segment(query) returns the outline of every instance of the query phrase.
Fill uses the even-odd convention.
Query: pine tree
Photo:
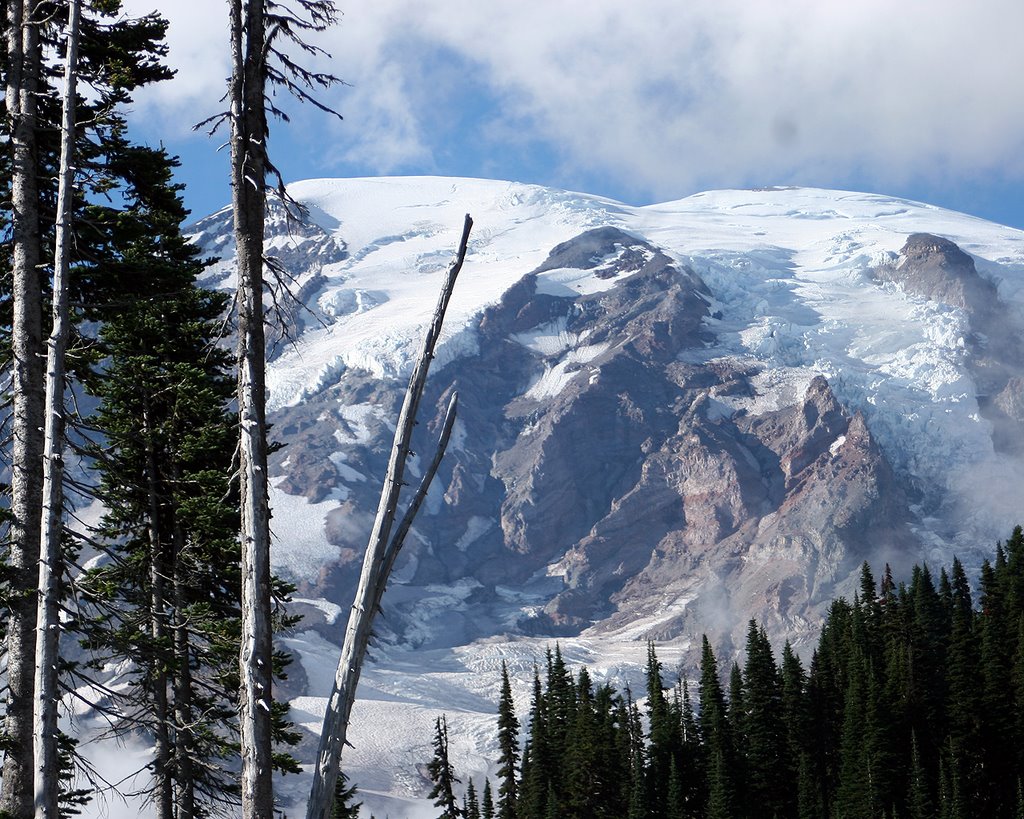
[[[934,807],[927,775],[923,766],[915,737],[912,734],[911,741],[910,779],[909,788],[908,809],[910,819],[931,819],[934,815]]]
[[[468,782],[466,792],[464,798],[463,813],[466,819],[481,819],[480,806],[473,781],[471,778]]]
[[[623,711],[624,739],[621,748],[628,761],[628,774],[626,786],[627,819],[646,819],[648,808],[647,788],[646,781],[647,777],[644,740],[640,712],[627,687]]]
[[[986,773],[984,788],[992,795],[992,801],[1006,812],[1015,802],[1016,760],[1012,754],[1007,754],[1000,749],[1020,747],[1013,719],[1009,715],[1014,714],[1013,686],[1006,683],[1012,679],[1013,653],[1007,649],[1016,642],[1013,626],[1008,617],[1006,594],[999,574],[1005,572],[1005,554],[1001,543],[997,547],[996,564],[1001,567],[999,573],[986,559],[981,570],[981,610],[977,619],[981,640],[981,665],[983,681],[980,709],[983,753],[983,769]]]
[[[805,817],[813,814],[818,800],[810,775],[808,754],[810,723],[806,690],[807,682],[803,666],[787,640],[783,648],[781,668],[781,715],[784,728],[786,752],[785,757],[786,772],[783,779],[787,782],[797,782],[796,792],[789,794],[790,815]]]
[[[340,771],[335,788],[335,796],[331,819],[359,819],[362,803],[353,803],[357,792],[356,785],[348,785],[348,776]],[[479,814],[474,818],[479,819]],[[467,819],[474,819],[468,816]]]
[[[748,762],[749,745],[747,734],[747,720],[746,689],[739,663],[734,662],[730,668],[728,706],[727,704],[729,753],[723,756],[723,764],[727,767],[732,783],[732,798],[735,812],[746,813]]]
[[[427,797],[434,800],[434,805],[443,811],[437,819],[458,819],[460,814],[453,787],[461,781],[456,777],[448,756],[448,736],[446,719],[443,715],[437,718],[435,725],[435,735],[433,743],[434,754],[427,767],[433,786]],[[489,790],[485,791],[485,803]]]
[[[33,685],[32,631],[36,628],[43,441],[42,305],[49,282],[45,272],[51,263],[56,216],[52,210],[58,173],[60,97],[47,82],[53,73],[49,57],[59,52],[60,21],[67,18],[66,4],[13,0],[5,4],[6,68],[5,108],[10,126],[9,154],[2,163],[11,192],[11,286],[8,303],[12,365],[13,409],[11,560],[13,595],[10,606],[11,626],[8,630],[8,707],[4,726],[10,742],[24,753],[6,755],[0,793],[0,810],[17,817],[32,815],[31,769]],[[78,96],[69,112],[78,124],[74,146],[78,185],[62,220],[85,207],[89,198],[109,195],[118,185],[108,169],[117,154],[111,138],[124,128],[123,107],[136,87],[171,75],[159,62],[164,49],[160,42],[167,24],[154,15],[136,21],[122,15],[117,0],[89,5],[81,22],[79,76],[91,88],[88,100]],[[79,300],[95,300],[102,288],[96,286],[103,273],[102,249],[111,239],[100,230],[78,231],[71,246],[70,265],[87,262],[89,274],[75,290]]]
[[[735,755],[733,751],[731,731],[727,716],[725,699],[718,676],[717,662],[708,639],[704,635],[702,646],[700,689],[700,728],[705,754],[703,766],[706,773],[707,810],[705,815],[710,819],[727,819],[736,813]]]
[[[103,657],[118,656],[134,659],[140,675],[136,706],[148,712],[144,722],[157,738],[157,763],[154,770],[161,814],[168,815],[172,798],[171,757],[175,753],[186,768],[195,764],[195,737],[182,736],[180,746],[172,752],[169,726],[176,721],[168,697],[172,668],[178,676],[196,672],[194,654],[176,640],[185,639],[186,625],[193,635],[203,634],[203,620],[221,636],[226,612],[234,609],[231,580],[203,578],[203,587],[196,586],[195,571],[209,576],[208,567],[186,567],[190,554],[185,541],[193,540],[197,550],[208,550],[233,534],[235,519],[228,506],[217,513],[218,530],[201,530],[182,508],[215,503],[181,488],[201,485],[221,498],[226,494],[230,457],[228,438],[232,421],[225,408],[231,394],[222,357],[210,347],[223,299],[195,290],[192,283],[202,267],[158,202],[164,196],[140,181],[131,208],[144,215],[119,263],[144,282],[150,297],[126,302],[103,325],[99,342],[110,362],[89,388],[103,402],[94,420],[105,432],[106,442],[93,448],[101,481],[98,493],[108,511],[96,535],[111,544],[114,559],[85,578],[83,585],[105,619],[86,621],[87,645]],[[194,686],[178,684],[182,718],[202,704],[186,701]],[[170,162],[156,152],[144,152],[145,160],[165,170],[164,184],[170,184]],[[209,714],[226,720],[233,710],[229,700]],[[231,549],[225,554],[209,553],[224,565],[234,563]],[[190,788],[181,795],[187,811],[195,799]],[[220,781],[209,790],[231,792],[230,782]],[[221,741],[208,750],[218,756],[226,752]],[[222,587],[224,596],[211,605],[209,597]],[[189,599],[204,608],[188,613]],[[203,455],[193,461],[188,452]]]
[[[549,749],[548,732],[547,699],[543,691],[538,669],[535,665],[528,737],[522,759],[520,786],[518,790],[517,811],[517,819],[535,819],[544,815],[547,795],[547,785],[554,761]]]
[[[519,759],[519,741],[518,737],[519,723],[515,713],[507,667],[503,660],[501,675],[501,690],[499,699],[498,716],[499,767],[498,772],[500,783],[498,791],[498,819],[514,819],[516,813],[517,791],[517,767]]]
[[[751,620],[748,631],[746,647],[747,657],[743,673],[744,689],[747,802],[751,816],[775,816],[792,815],[793,806],[791,782],[794,767],[786,739],[782,684],[766,633]]]
[[[694,713],[689,692],[688,680],[682,679],[679,686],[679,711],[681,748],[680,746],[678,773],[683,784],[684,806],[684,815],[690,819],[701,816],[706,800],[706,794],[704,789],[706,778],[701,737],[697,719]]]
[[[61,132],[52,288],[52,326],[47,345],[43,431],[42,510],[36,624],[33,726],[33,760],[36,813],[48,819],[57,817],[59,796],[58,694],[61,580],[64,562],[63,545],[64,481],[63,462],[66,440],[65,382],[67,350],[71,333],[69,295],[70,261],[73,225],[73,204],[77,85],[81,6],[80,0],[69,0],[62,100]]]
[[[867,662],[857,649],[849,668],[849,683],[845,700],[843,730],[840,748],[841,768],[835,803],[837,815],[851,819],[874,819],[882,808],[876,790],[870,756],[868,733],[868,681]]]
[[[491,787],[489,777],[485,781],[482,799],[481,810],[481,819],[495,819],[496,815],[493,800]]]
[[[3,725],[8,743],[19,751],[5,756],[0,789],[0,810],[15,819],[26,819],[33,814],[32,769],[32,721],[36,572],[38,563],[42,497],[42,442],[43,400],[42,333],[42,285],[39,274],[42,257],[37,158],[38,100],[40,96],[42,52],[35,1],[11,0],[5,4],[7,45],[5,101],[10,130],[9,140],[11,183],[11,364],[12,416],[10,564],[14,593],[10,598],[10,624],[7,635],[7,709]]]
[[[982,734],[980,722],[983,688],[979,683],[978,674],[981,663],[981,653],[974,625],[974,614],[969,584],[962,565],[958,559],[954,559],[951,578],[952,596],[951,630],[948,646],[948,661],[945,669],[947,700],[945,711],[947,715],[947,735],[951,754],[949,763],[955,771],[961,798],[980,811],[991,795],[982,779],[984,772],[981,746]]]
[[[662,667],[657,658],[654,643],[648,640],[647,649],[646,684],[649,746],[647,750],[647,812],[651,819],[661,819],[665,814],[670,765],[676,749],[677,731],[671,720],[669,704],[663,690]]]

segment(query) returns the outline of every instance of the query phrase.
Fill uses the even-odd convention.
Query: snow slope
[[[703,277],[713,295],[715,346],[689,352],[695,364],[725,357],[759,364],[754,397],[720,396],[722,413],[744,408],[754,414],[794,404],[815,375],[824,375],[845,407],[863,412],[872,433],[900,478],[919,492],[919,528],[933,559],[946,559],[951,551],[987,547],[1007,534],[1019,513],[1024,474],[1020,461],[995,452],[965,360],[966,318],[962,310],[914,296],[871,278],[870,269],[893,259],[911,233],[930,233],[950,239],[973,257],[980,272],[997,280],[1000,298],[1019,314],[1024,306],[1024,232],[927,205],[873,194],[798,188],[716,191],[646,207],[632,207],[602,198],[509,182],[423,177],[303,181],[289,187],[324,232],[345,243],[348,257],[323,266],[310,307],[319,319],[273,359],[268,376],[271,406],[278,409],[309,402],[354,370],[368,372],[383,380],[407,377],[467,212],[476,220],[467,261],[452,300],[434,372],[478,352],[478,317],[528,272],[543,264],[552,248],[593,227],[612,226],[646,240]],[[498,638],[458,648],[426,651],[395,644],[378,650],[361,683],[346,766],[376,816],[432,816],[423,799],[427,785],[416,765],[428,761],[432,722],[443,710],[448,716],[455,764],[463,778],[495,772],[494,717],[501,659],[520,674],[516,696],[525,711],[530,668],[543,657],[546,640]],[[338,555],[324,534],[324,515],[345,493],[314,503],[275,488],[276,524],[289,533],[288,548],[275,551],[275,568],[304,580]],[[642,623],[634,623],[614,634],[561,641],[566,656],[621,684],[636,677],[643,664]],[[559,394],[570,372],[603,352],[556,322],[517,336],[516,342],[546,355],[563,357],[528,388],[527,396],[540,400]],[[309,680],[309,691],[292,702],[297,723],[316,734],[338,651],[312,628],[287,638]],[[600,264],[589,270],[558,268],[539,274],[542,292],[596,292],[617,282],[600,278]],[[423,591],[422,605],[435,611],[458,610],[472,588],[444,587]],[[356,437],[371,406],[339,407]],[[464,550],[494,522],[476,517],[456,547]],[[311,601],[328,617],[337,618],[349,601]],[[300,802],[306,780],[284,781],[285,793]],[[530,595],[508,590],[509,606],[530,606]],[[660,649],[667,669],[684,645]],[[349,481],[379,481],[346,465]]]
[[[322,228],[347,242],[349,258],[325,268],[315,307],[322,325],[303,333],[300,344],[285,347],[271,365],[268,376],[271,409],[303,402],[340,380],[347,369],[362,369],[383,378],[407,376],[467,212],[476,220],[466,266],[451,303],[434,370],[478,350],[473,322],[527,272],[541,264],[552,247],[591,227],[611,225],[646,238],[698,272],[713,291],[719,317],[713,328],[721,341],[707,355],[748,358],[761,364],[763,392],[749,407],[758,410],[793,401],[815,374],[825,375],[843,404],[862,411],[892,464],[926,494],[925,506],[935,521],[937,542],[971,544],[1003,535],[1013,520],[1002,493],[985,492],[960,503],[968,489],[962,475],[992,476],[1003,486],[1017,467],[993,452],[986,423],[979,415],[964,359],[965,318],[960,310],[903,294],[894,285],[878,286],[867,269],[895,255],[910,233],[925,232],[949,238],[974,257],[980,271],[999,278],[1000,298],[1020,310],[1024,302],[1024,232],[924,204],[872,194],[797,188],[715,191],[648,207],[632,207],[601,198],[515,183],[483,180],[418,177],[303,181],[289,187]],[[591,270],[562,275],[559,286],[589,292],[611,285]],[[316,530],[304,540],[309,558],[292,567],[301,574],[332,550],[318,548]],[[562,382],[556,369],[532,387],[534,397],[551,396]],[[283,497],[278,502],[292,517],[305,511]],[[584,347],[573,352],[572,365],[598,352]],[[558,270],[543,274],[553,287]],[[278,566],[288,568],[289,557],[278,555]]]

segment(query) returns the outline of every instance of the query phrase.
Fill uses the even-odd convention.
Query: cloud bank
[[[1024,5],[1017,0],[928,0],[839,2],[722,0],[551,1],[523,0],[440,0],[430,3],[396,0],[346,5],[342,24],[317,41],[335,56],[328,68],[351,84],[331,92],[327,101],[346,116],[342,124],[299,111],[305,150],[319,155],[324,173],[445,172],[507,177],[544,171],[553,185],[597,180],[638,199],[665,199],[704,188],[785,182],[840,185],[848,179],[889,189],[912,180],[958,180],[981,174],[1024,177],[1024,108],[1019,103],[1018,83],[1024,68],[1018,33],[1024,30]],[[170,43],[179,78],[139,100],[138,106],[154,124],[178,128],[217,108],[227,70],[226,26],[203,0],[178,0],[161,10],[171,19]],[[128,0],[129,11],[148,11],[153,1]]]

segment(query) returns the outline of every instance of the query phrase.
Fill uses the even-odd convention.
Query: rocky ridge
[[[539,261],[510,275],[463,331],[452,363],[437,362],[425,403],[432,415],[422,429],[426,449],[451,390],[461,395],[455,439],[403,555],[387,598],[389,639],[413,646],[457,645],[496,634],[570,635],[588,633],[687,641],[709,631],[723,645],[742,635],[750,617],[764,622],[775,639],[810,642],[824,605],[847,588],[864,560],[904,569],[935,545],[923,522],[934,502],[922,496],[920,477],[906,472],[907,456],[876,436],[877,409],[860,399],[841,368],[792,366],[785,399],[769,385],[792,350],[794,326],[772,322],[744,356],[728,338],[739,316],[753,333],[763,310],[787,309],[798,323],[816,320],[808,307],[793,311],[778,295],[798,292],[793,256],[762,248],[739,254],[684,255],[658,239],[666,230],[636,230],[610,203],[555,200],[553,223],[579,212],[578,229],[534,255]],[[297,541],[311,534],[281,528],[278,549],[305,599],[341,605],[351,596],[404,383],[347,360],[324,369],[305,399],[277,407],[272,416],[275,436],[285,444],[271,464],[283,527],[305,508],[321,547],[304,557]],[[902,235],[903,249],[857,258],[847,232],[835,241],[837,260],[868,272],[874,282],[965,316],[964,365],[976,383],[980,411],[991,425],[991,447],[1013,454],[1024,439],[1024,381],[1015,360],[1021,337],[994,280],[978,272],[973,258],[948,239],[918,231]],[[300,228],[279,213],[268,221],[268,243],[294,281],[303,305],[290,314],[299,352],[306,337],[394,303],[395,292],[357,284],[355,271],[375,254],[420,242],[427,247],[407,260],[417,270],[433,270],[440,263],[434,224],[348,248],[345,219],[328,215],[321,200],[310,196],[311,218]],[[733,277],[766,268],[779,282],[744,319],[715,258],[726,259]],[[211,252],[231,251],[220,214],[198,223],[197,238]],[[536,189],[501,195],[501,208],[544,204]],[[228,285],[230,264],[221,262],[210,281]],[[343,624],[323,621],[318,628],[335,637]],[[492,225],[482,242],[503,233]],[[759,192],[784,199],[791,191]]]

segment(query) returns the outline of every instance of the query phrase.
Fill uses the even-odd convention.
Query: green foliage
[[[454,787],[460,781],[455,775],[448,753],[448,737],[446,717],[442,715],[435,721],[435,734],[433,742],[434,755],[426,767],[434,786],[427,797],[434,800],[434,805],[443,810],[437,819],[459,819],[461,813],[456,802]]]
[[[981,571],[981,608],[975,608],[966,572],[958,560],[936,585],[927,567],[915,568],[909,585],[896,585],[887,566],[877,592],[869,565],[862,566],[860,587],[852,604],[840,598],[831,605],[807,671],[791,645],[785,644],[777,664],[764,628],[750,622],[742,665],[732,663],[727,697],[710,640],[702,639],[698,708],[691,705],[688,682],[680,679],[669,700],[653,643],[648,645],[644,715],[628,689],[621,695],[606,684],[596,690],[585,667],[574,680],[558,647],[548,652],[545,682],[536,670],[518,788],[516,819],[559,817],[625,817],[629,819],[910,819],[983,817],[1018,819],[1024,817],[1022,714],[1024,710],[1024,535],[1019,528]],[[503,668],[498,737],[511,723],[507,670]],[[489,786],[487,782],[479,816],[488,817]]]
[[[347,775],[340,770],[335,786],[335,795],[330,819],[359,819],[361,803],[355,801],[357,790],[355,785],[350,785]]]
[[[500,782],[498,793],[498,819],[514,819],[516,812],[517,790],[517,767],[519,759],[519,743],[518,739],[519,723],[515,713],[507,667],[503,660],[502,667],[501,688],[498,713],[498,739],[500,753],[498,775]]]

